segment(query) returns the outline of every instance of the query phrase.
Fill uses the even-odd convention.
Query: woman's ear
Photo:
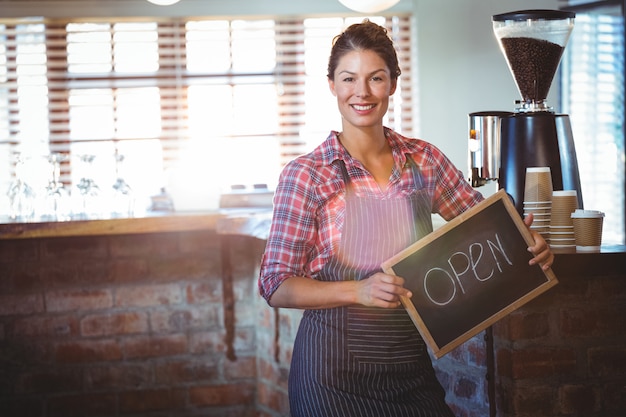
[[[336,97],[335,85],[334,80],[333,80],[329,78],[328,79],[329,88],[332,94]]]
[[[391,81],[390,95],[389,93],[390,97],[392,95],[395,93],[397,87],[397,83],[398,79],[397,78]]]

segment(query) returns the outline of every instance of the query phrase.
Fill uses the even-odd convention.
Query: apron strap
[[[354,194],[353,193],[351,182],[351,179],[349,175],[344,161],[342,160],[338,160],[339,165],[341,170],[341,172],[346,189],[346,196]]]

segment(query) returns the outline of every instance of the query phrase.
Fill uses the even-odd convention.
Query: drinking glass
[[[76,215],[81,218],[87,218],[96,217],[101,213],[100,202],[100,189],[94,178],[93,163],[96,157],[95,155],[87,154],[83,155],[79,155],[80,164],[78,168],[79,172],[82,171],[82,175],[76,187],[78,191],[79,201],[79,206]]]
[[[113,186],[113,200],[112,211],[113,215],[125,217],[126,216],[132,216],[134,212],[134,197],[132,189],[125,179],[122,173],[122,169],[124,158],[124,156],[116,152],[115,157],[116,180]]]
[[[61,163],[68,160],[68,155],[60,153],[51,153],[47,158],[50,168],[50,178],[48,184],[45,188],[43,211],[41,214],[42,220],[66,220],[70,218],[71,214],[69,197],[69,193],[65,186],[61,181]]]
[[[25,174],[28,168],[25,166],[26,158],[18,154],[16,157],[15,176],[9,187],[7,194],[10,201],[10,219],[30,220],[34,217],[35,211],[35,205],[36,193],[34,187],[29,183]]]

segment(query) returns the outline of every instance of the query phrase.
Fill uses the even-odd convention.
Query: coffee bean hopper
[[[499,127],[495,132],[500,135],[496,145],[493,138],[481,140],[492,148],[498,146],[500,155],[497,179],[499,187],[504,189],[513,199],[517,210],[522,214],[524,186],[526,167],[551,167],[553,190],[576,190],[579,201],[579,207],[583,207],[577,160],[569,116],[565,114],[556,114],[546,101],[549,90],[574,25],[575,13],[555,10],[521,10],[492,16],[493,30],[510,69],[520,94],[513,112],[470,113],[470,167],[474,172],[473,185],[482,185],[487,179],[481,176],[482,167],[474,167],[480,159],[479,155],[472,155],[472,143],[476,145],[471,136],[480,133],[476,127],[482,125],[486,116],[497,121]]]

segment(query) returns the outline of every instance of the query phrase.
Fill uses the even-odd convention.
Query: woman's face
[[[372,51],[364,50],[349,52],[340,59],[334,74],[334,80],[329,80],[329,85],[332,93],[337,98],[339,110],[342,116],[344,124],[348,123],[356,127],[368,127],[382,124],[382,120],[388,109],[389,97],[394,93],[396,86],[396,81],[391,78],[390,71],[385,62],[379,55]]]

